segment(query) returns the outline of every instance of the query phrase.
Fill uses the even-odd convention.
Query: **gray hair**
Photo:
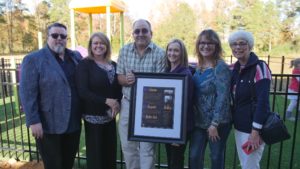
[[[132,25],[134,29],[135,24],[138,22],[142,21],[146,23],[149,27],[149,30],[152,32],[151,24],[148,20],[144,19],[139,19],[135,21],[134,21],[133,25]]]
[[[236,31],[230,34],[228,40],[229,44],[231,44],[235,42],[240,39],[247,41],[248,45],[250,49],[253,49],[254,43],[254,39],[252,33],[242,30],[237,30],[239,31]]]

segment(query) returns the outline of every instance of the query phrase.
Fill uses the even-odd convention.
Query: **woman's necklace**
[[[111,70],[112,68],[111,64],[108,62],[102,62],[95,60],[95,62],[99,67],[104,69],[107,70]]]

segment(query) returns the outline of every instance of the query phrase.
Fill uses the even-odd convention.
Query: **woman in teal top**
[[[194,100],[195,126],[192,133],[190,147],[190,169],[204,169],[204,154],[207,143],[209,143],[210,150],[211,166],[212,169],[224,169],[224,152],[226,143],[231,127],[230,120],[231,122],[230,109],[230,76],[231,74],[227,64],[222,59],[222,49],[220,40],[215,31],[209,29],[201,32],[198,37],[196,43],[196,52],[198,59],[198,66],[193,77],[194,87]]]

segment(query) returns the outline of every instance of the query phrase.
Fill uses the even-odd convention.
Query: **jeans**
[[[192,133],[191,141],[190,146],[190,162],[189,160],[190,169],[203,169],[204,167],[204,163],[205,151],[207,143],[209,143],[210,150],[211,168],[214,169],[224,169],[224,162],[226,142],[231,129],[231,125],[232,124],[229,123],[225,124],[220,124],[218,127],[218,133],[220,138],[217,142],[213,142],[209,140],[207,129],[195,128]]]

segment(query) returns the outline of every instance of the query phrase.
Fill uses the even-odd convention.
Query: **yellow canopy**
[[[125,10],[125,4],[123,1],[119,0],[83,0],[85,1],[79,0],[72,0],[69,5],[69,8],[79,12],[93,14],[107,13],[106,7],[109,7],[111,13],[117,13],[124,12]]]
[[[107,26],[107,32],[106,33],[108,38],[110,39],[110,13],[120,13],[121,20],[120,39],[121,39],[120,44],[122,47],[124,44],[124,19],[123,14],[125,10],[125,3],[121,0],[72,0],[69,4],[70,11],[71,15],[71,44],[73,49],[75,49],[75,22],[74,24],[75,17],[74,13],[75,11],[89,14],[89,28],[90,36],[93,31],[92,28],[92,14],[102,14],[102,13],[106,14]]]

